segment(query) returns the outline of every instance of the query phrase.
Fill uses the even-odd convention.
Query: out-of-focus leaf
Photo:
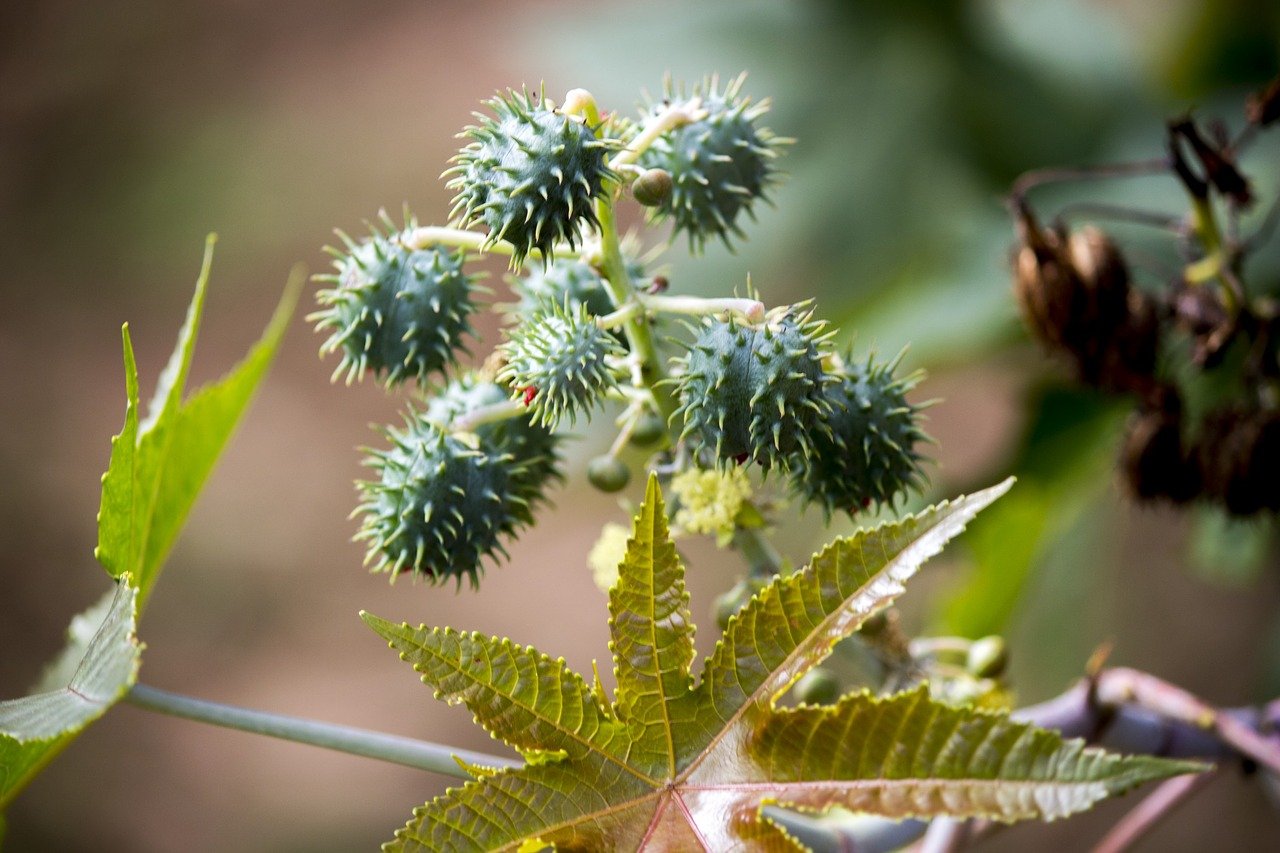
[[[183,400],[205,298],[214,240],[210,237],[190,307],[175,348],[160,378],[146,419],[138,422],[138,378],[127,326],[124,331],[127,398],[125,424],[120,434],[113,439],[110,463],[103,482],[98,545],[94,553],[110,574],[117,577],[129,571],[137,580],[141,610],[184,521],[206,479],[275,355],[300,291],[302,276],[293,276],[265,332],[243,360],[224,377]]]
[[[1233,518],[1217,506],[1200,506],[1195,511],[1191,536],[1191,555],[1193,568],[1204,579],[1226,586],[1245,586],[1256,580],[1265,565],[1268,554],[1275,544],[1275,525],[1270,519],[1245,519]]]
[[[1004,632],[1028,582],[1042,556],[1064,535],[1073,529],[1083,510],[1109,487],[1115,432],[1124,412],[1120,404],[1087,392],[1054,387],[1038,393],[1029,408],[1037,414],[1025,433],[1015,469],[1023,472],[1018,490],[973,524],[965,540],[971,555],[971,569],[952,595],[941,603],[937,619],[939,632],[976,638]]]
[[[97,604],[77,619],[101,618],[88,641],[84,641],[84,624],[70,628],[68,646],[62,657],[75,656],[79,661],[69,679],[57,688],[16,699],[0,701],[0,810],[4,807],[22,788],[88,724],[100,716],[126,692],[136,679],[140,658],[141,647],[136,638],[138,591],[126,574],[120,581],[105,612]]]

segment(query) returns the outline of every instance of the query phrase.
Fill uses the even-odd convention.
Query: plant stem
[[[761,579],[768,579],[782,571],[782,557],[758,528],[737,527],[733,534],[733,544],[739,550],[748,566],[751,577]]]
[[[688,101],[670,105],[650,120],[639,134],[628,144],[627,148],[614,156],[610,162],[610,167],[616,170],[623,166],[634,163],[644,151],[648,149],[653,142],[666,132],[694,120],[698,115],[701,105],[700,97]]]
[[[1187,798],[1199,790],[1215,777],[1215,772],[1210,771],[1200,774],[1175,777],[1162,783],[1146,798],[1120,820],[1093,849],[1093,853],[1119,853],[1129,848],[1151,830]]]
[[[418,250],[440,245],[447,245],[479,252],[511,256],[515,249],[514,245],[504,242],[489,243],[489,235],[466,230],[437,226],[423,226],[414,229],[401,238],[401,243],[411,250]],[[576,258],[581,256],[583,250],[565,245],[558,245],[555,250],[557,257]],[[528,257],[542,258],[541,252],[535,248],[529,248]]]
[[[719,314],[735,314],[750,323],[760,323],[766,316],[766,306],[758,300],[739,298],[707,298],[685,295],[658,295],[636,294],[636,297],[645,308],[654,312],[695,316]]]
[[[451,431],[458,432],[464,432],[473,431],[480,426],[516,417],[527,412],[527,407],[517,400],[504,400],[498,402],[482,406],[450,422],[449,426]]]
[[[1022,174],[1014,183],[1010,196],[1015,202],[1019,201],[1032,189],[1045,183],[1073,180],[1103,179],[1157,174],[1168,171],[1171,166],[1169,158],[1157,158],[1151,160],[1073,168],[1052,168],[1029,171]]]
[[[454,760],[454,756],[470,764],[491,767],[516,767],[522,765],[520,761],[374,731],[237,707],[176,694],[136,683],[125,697],[126,701],[140,708],[209,724],[316,746],[430,771],[462,779],[471,779],[471,775]]]

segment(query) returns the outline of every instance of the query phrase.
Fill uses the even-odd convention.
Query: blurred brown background
[[[1023,458],[1032,423],[1057,424],[1042,402],[1063,373],[1024,340],[1007,293],[1007,226],[1000,198],[1015,174],[1034,166],[1153,155],[1164,116],[1190,106],[1238,121],[1240,96],[1275,72],[1280,23],[1270,2],[916,2],[498,3],[7,2],[0,9],[0,546],[0,697],[21,695],[60,644],[66,621],[106,588],[92,557],[100,473],[124,410],[119,325],[130,322],[146,393],[174,341],[209,230],[220,236],[194,381],[218,376],[260,332],[293,262],[322,270],[332,227],[356,231],[382,207],[442,222],[449,200],[437,178],[478,100],[505,86],[588,87],[606,107],[627,110],[669,70],[686,79],[750,70],[749,93],[776,98],[770,126],[799,140],[784,165],[793,174],[737,256],[717,248],[692,263],[679,245],[667,254],[675,289],[720,293],[751,279],[771,304],[816,295],[820,312],[884,353],[913,342],[908,364],[931,369],[920,396],[946,399],[930,413],[938,447],[933,495],[956,492],[1021,471],[1067,519],[1035,547],[1034,568],[1007,622],[1021,697],[1031,702],[1062,690],[1100,640],[1116,640],[1115,661],[1148,669],[1226,705],[1276,695],[1278,565],[1262,530],[1260,550],[1233,556],[1175,512],[1132,509],[1109,482],[1110,432],[1097,441],[1085,486]],[[349,520],[361,446],[378,441],[368,424],[394,420],[402,403],[373,386],[330,386],[302,305],[280,358],[194,512],[142,625],[145,683],[197,696],[497,751],[464,710],[439,704],[355,617],[360,608],[391,618],[478,629],[534,644],[584,670],[607,659],[604,598],[592,584],[584,558],[602,523],[626,516],[575,476],[477,595],[366,576]],[[383,840],[447,779],[174,720],[121,706],[87,731],[9,809],[9,850],[264,851],[369,849]],[[1227,777],[1178,814],[1144,850],[1276,849],[1280,824],[1256,785]],[[933,625],[964,582],[969,551],[962,545],[924,576],[905,602],[914,627]],[[1087,846],[1133,799],[1065,824],[1009,830],[993,846]],[[684,544],[697,619],[739,571],[734,556],[695,541]],[[787,528],[782,548],[798,562],[821,543],[818,517]],[[596,432],[570,447],[585,454],[609,438]],[[1275,169],[1262,168],[1262,188],[1275,196]],[[500,337],[488,323],[480,355]]]

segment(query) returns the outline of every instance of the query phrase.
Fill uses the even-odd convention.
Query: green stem
[[[614,209],[614,204],[619,184],[610,180],[596,202],[596,212],[600,230],[599,265],[614,304],[624,311],[635,289],[622,254]],[[637,375],[642,386],[652,391],[659,413],[668,419],[676,412],[677,404],[667,385],[658,385],[665,377],[665,370],[659,359],[646,318],[642,314],[628,318],[622,325],[632,354],[638,361]],[[566,97],[565,112],[582,115],[589,126],[598,130],[603,124],[595,99],[586,90],[574,89]],[[629,162],[643,150],[638,141],[630,148],[613,158],[619,165]],[[675,117],[664,119],[651,124],[675,121]],[[652,128],[647,128],[640,136],[644,137]]]
[[[414,229],[401,238],[401,243],[411,250],[423,249],[439,245],[447,245],[479,252],[511,256],[515,250],[514,245],[504,242],[489,243],[489,235],[476,232],[439,226],[423,226]],[[557,245],[555,250],[558,257],[576,258],[581,256],[583,250],[565,245]],[[540,258],[542,253],[534,247],[528,250],[529,257]]]
[[[694,120],[698,117],[701,104],[700,99],[696,98],[686,102],[672,104],[652,118],[635,138],[628,144],[627,148],[620,152],[611,159],[610,167],[617,170],[624,166],[635,163],[642,153],[649,148],[652,143],[668,131]]]
[[[454,756],[469,764],[490,767],[519,767],[520,761],[364,729],[248,709],[206,701],[136,684],[125,697],[126,701],[140,708],[209,724],[311,745],[439,773],[461,779],[472,779],[471,775],[454,760]]]
[[[748,566],[751,577],[764,580],[782,572],[783,561],[781,555],[765,537],[759,528],[738,527],[733,533],[733,544],[739,550]]]
[[[766,313],[766,306],[758,300],[739,298],[707,298],[685,295],[660,295],[636,294],[636,298],[647,310],[662,313],[697,316],[719,314],[735,314],[750,323],[758,323],[764,320]]]
[[[1228,254],[1212,203],[1208,198],[1202,198],[1192,195],[1192,217],[1193,227],[1204,251],[1204,257],[1185,268],[1184,276],[1189,283],[1199,284],[1212,279],[1217,281],[1228,316],[1235,318],[1240,310],[1243,294],[1237,291],[1238,283],[1232,279],[1227,268],[1229,261]]]
[[[450,422],[449,427],[452,432],[470,432],[483,425],[513,418],[528,412],[527,406],[516,400],[505,400],[480,407]]]

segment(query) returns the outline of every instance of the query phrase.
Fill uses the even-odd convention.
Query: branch
[[[1121,819],[1094,848],[1093,853],[1119,853],[1129,848],[1167,816],[1186,799],[1206,785],[1217,774],[1211,771],[1205,773],[1175,777],[1160,784],[1155,791]]]
[[[520,766],[520,761],[364,729],[248,709],[206,701],[136,684],[125,697],[125,701],[141,708],[219,726],[317,746],[470,780],[473,776],[459,765],[454,756],[470,764],[488,767]]]

